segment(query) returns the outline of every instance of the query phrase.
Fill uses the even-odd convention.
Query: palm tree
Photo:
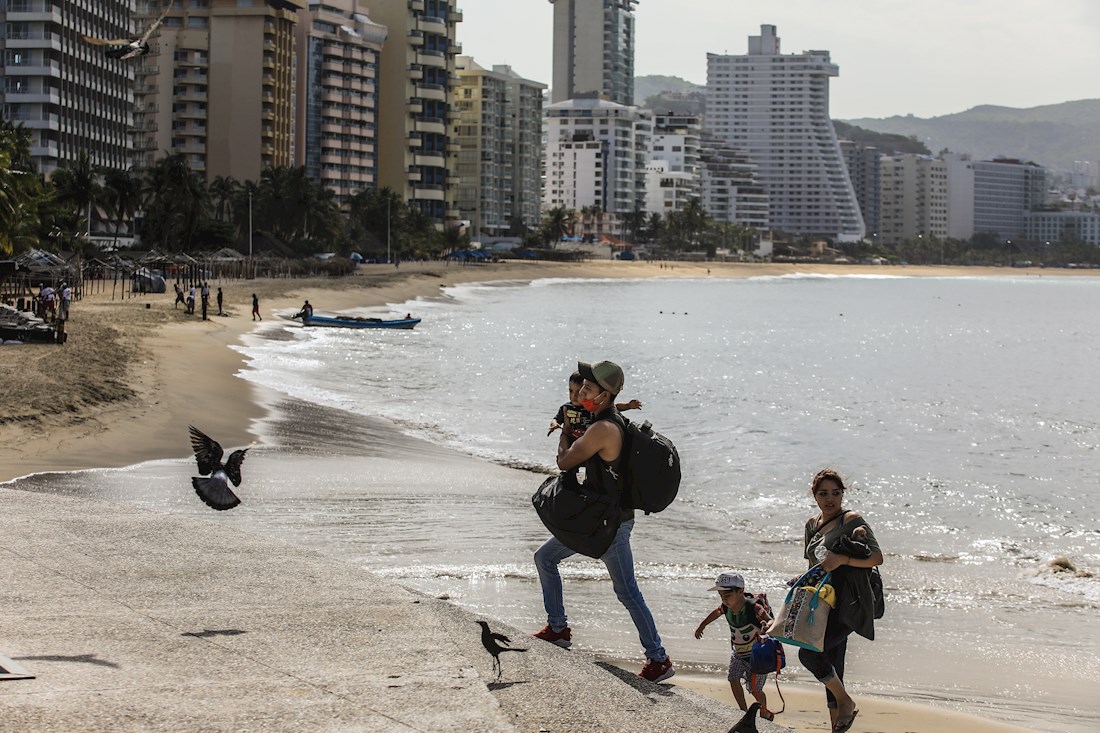
[[[659,239],[665,227],[664,221],[662,216],[659,212],[655,212],[649,215],[648,221],[645,226],[647,231],[646,234],[648,240],[654,242]]]
[[[109,169],[104,173],[103,198],[110,208],[115,222],[114,227],[115,240],[117,241],[119,231],[124,221],[128,220],[132,221],[135,213],[140,205],[142,196],[141,181],[129,170]]]
[[[57,190],[59,199],[64,202],[69,203],[86,212],[84,232],[90,235],[92,227],[92,205],[101,201],[103,197],[103,189],[100,181],[101,171],[98,166],[93,165],[87,150],[81,150],[75,161],[54,171],[51,178]]]
[[[231,176],[216,175],[209,183],[209,192],[214,208],[214,218],[220,221],[227,221],[232,219],[232,204],[241,185],[238,181]]]
[[[565,235],[572,232],[575,218],[575,211],[561,206],[549,210],[543,222],[543,230],[551,246],[557,246]]]
[[[176,154],[163,157],[147,170],[144,183],[145,213],[142,236],[146,241],[158,244],[160,248],[167,249],[170,241],[175,251],[190,251],[195,233],[209,220],[209,197],[204,178],[190,168],[183,154]]]
[[[44,234],[75,230],[74,216],[70,207],[59,207],[52,186],[47,189],[41,177],[35,171],[30,158],[30,132],[24,128],[5,121],[0,123],[0,253],[9,254],[40,245]]]

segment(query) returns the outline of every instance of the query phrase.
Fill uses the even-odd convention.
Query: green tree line
[[[437,229],[429,217],[388,188],[361,190],[341,204],[330,190],[309,178],[303,167],[274,167],[263,170],[258,181],[241,181],[218,175],[208,183],[203,175],[191,170],[184,155],[165,155],[142,173],[97,167],[85,152],[46,178],[36,173],[29,157],[29,133],[6,122],[0,125],[0,254],[11,255],[35,246],[54,250],[83,248],[98,210],[107,213],[108,235],[127,230],[139,233],[143,247],[169,252],[194,252],[231,246],[246,247],[250,233],[281,244],[281,254],[300,257],[326,251],[346,255],[356,250],[367,257],[426,258],[469,245],[469,238],[456,228]]]

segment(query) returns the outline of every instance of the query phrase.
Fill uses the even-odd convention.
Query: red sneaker
[[[670,658],[666,658],[664,661],[648,660],[645,666],[640,673],[639,676],[649,681],[656,683],[667,679],[673,676],[675,672]]]
[[[531,636],[554,644],[563,648],[569,648],[571,645],[571,630],[568,626],[560,631],[555,631],[548,625],[539,631]]]

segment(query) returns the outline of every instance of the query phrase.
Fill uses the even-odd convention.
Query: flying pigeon
[[[174,0],[169,0],[168,4],[157,19],[151,24],[138,39],[105,39],[90,37],[85,35],[81,36],[85,43],[98,46],[109,46],[105,53],[107,57],[126,61],[150,53],[149,39],[161,25],[174,4]]]
[[[502,643],[506,645],[511,643],[509,638],[501,634],[492,632],[485,621],[476,621],[482,628],[481,640],[485,648],[493,657],[493,666],[497,674],[497,679],[500,679],[502,672],[499,655],[504,652],[527,652],[526,648],[512,648],[507,646],[503,646]]]
[[[240,500],[229,487],[229,480],[237,487],[242,481],[240,469],[248,449],[234,451],[225,464],[220,463],[224,454],[222,446],[193,426],[189,426],[191,441],[200,473],[210,478],[192,477],[192,484],[199,497],[209,506],[218,511],[228,510],[240,504]]]

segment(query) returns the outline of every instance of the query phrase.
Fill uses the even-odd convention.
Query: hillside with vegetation
[[[1100,160],[1100,99],[1088,99],[1030,108],[1016,108],[988,105],[977,106],[963,112],[931,118],[922,118],[909,115],[845,120],[851,124],[873,131],[915,137],[933,151],[949,150],[960,153],[968,153],[977,159],[991,159],[998,156],[1034,161],[1056,172],[1070,171],[1074,160]]]
[[[914,137],[898,134],[877,132],[870,130],[835,119],[833,123],[838,138],[855,142],[876,148],[881,152],[888,155],[905,154],[930,154],[928,147],[922,142]]]

